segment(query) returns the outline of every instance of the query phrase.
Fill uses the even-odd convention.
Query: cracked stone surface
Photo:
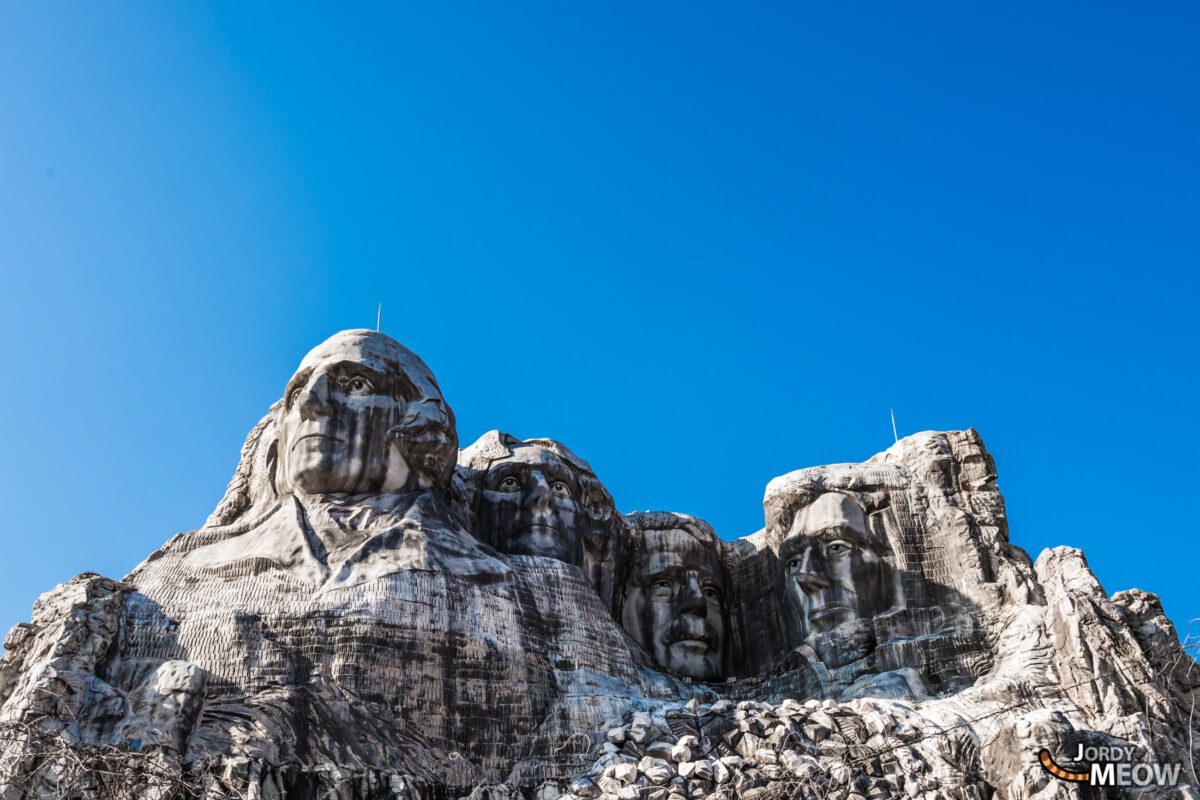
[[[624,514],[587,462],[561,442],[492,432],[460,451],[453,413],[430,369],[412,351],[374,331],[345,331],[312,350],[247,440],[226,494],[203,528],[175,536],[120,581],[82,574],[37,598],[31,620],[9,631],[0,665],[0,798],[455,798],[549,800],[748,800],[782,799],[1200,797],[1193,765],[1200,746],[1199,671],[1154,595],[1134,588],[1108,596],[1077,549],[1053,548],[1034,561],[1010,542],[995,465],[975,430],[916,433],[863,463],[803,468],[771,480],[764,493],[764,529],[738,538],[682,511]],[[1100,788],[1054,776],[1039,760],[1044,749],[1064,771],[1087,771],[1080,748],[1121,754],[1126,763],[1180,768],[1176,778],[1146,787]]]

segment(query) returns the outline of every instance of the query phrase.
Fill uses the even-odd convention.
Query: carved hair
[[[657,511],[629,513],[624,517],[641,532],[650,531],[681,530],[687,533],[703,545],[716,548],[721,551],[723,543],[709,523],[699,518],[680,513]]]
[[[515,447],[532,446],[552,453],[564,461],[576,479],[581,493],[580,502],[592,519],[601,525],[617,516],[613,499],[597,478],[589,463],[579,457],[563,444],[555,440],[544,438],[522,440],[498,430],[493,430],[486,433],[469,447],[459,452],[458,465],[477,474],[463,475],[465,484],[478,484],[494,463],[510,458]],[[471,486],[468,490],[471,494],[477,494],[477,486]]]
[[[839,489],[814,489],[816,490],[796,494],[786,503],[781,505],[774,515],[767,513],[767,528],[772,549],[778,551],[787,539],[796,515],[824,495],[833,494],[848,498],[854,502],[863,513],[864,518],[869,518],[872,512],[867,498],[857,493]]]
[[[283,400],[273,403],[268,412],[250,431],[241,450],[239,463],[222,499],[207,520],[204,527],[208,528],[229,525],[239,518],[252,506],[263,504],[257,501],[267,499],[268,504],[274,500],[274,453],[278,427],[277,421]]]
[[[889,466],[847,465],[798,470],[773,479],[767,486],[763,503],[768,545],[776,552],[787,537],[796,514],[824,494],[835,493],[848,497],[857,504],[868,518],[889,506],[888,489],[905,485],[901,469]]]

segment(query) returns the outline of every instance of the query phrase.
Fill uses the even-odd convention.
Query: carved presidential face
[[[645,530],[642,552],[637,569],[630,579],[622,615],[623,626],[652,656],[660,667],[700,680],[713,680],[722,677],[727,633],[725,598],[726,584],[717,551],[683,530]]]
[[[581,501],[581,491],[577,478],[567,463],[554,453],[536,446],[519,445],[512,448],[511,455],[503,460],[492,463],[484,477],[478,512],[479,536],[502,552],[510,554],[543,556],[578,565],[583,564],[582,542],[590,521]]]
[[[407,404],[398,391],[404,379],[398,348],[389,338],[365,330],[338,333],[308,354],[287,386],[278,442],[278,467],[282,488],[304,493],[341,493],[394,491],[407,485],[411,473],[395,443],[389,440],[389,431],[402,420]]]
[[[844,642],[846,630],[866,627],[866,622],[882,610],[883,588],[883,563],[872,545],[863,511],[850,497],[836,493],[825,493],[797,512],[779,552],[786,566],[786,585],[790,601],[801,617],[807,641],[811,644],[821,640]]]

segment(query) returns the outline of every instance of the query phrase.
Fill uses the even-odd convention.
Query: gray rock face
[[[974,430],[910,436],[864,463],[805,468],[774,479],[765,490],[763,531],[722,542],[704,521],[674,512],[622,515],[590,466],[560,442],[490,433],[460,452],[452,413],[427,365],[401,345],[374,331],[338,333],[306,356],[278,402],[250,432],[226,495],[203,528],[174,537],[120,582],[84,574],[38,598],[31,621],[10,631],[0,663],[0,800],[37,797],[476,798],[667,800],[778,798],[1200,797],[1194,771],[1200,716],[1193,712],[1200,674],[1154,596],[1137,590],[1106,596],[1079,551],[1057,547],[1033,562],[1010,542],[993,462]]]

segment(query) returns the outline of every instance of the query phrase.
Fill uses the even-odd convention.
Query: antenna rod
[[[377,313],[377,327],[376,329],[378,333],[380,330],[381,314],[382,304],[380,301],[379,307]]]
[[[894,410],[890,409],[891,419],[895,441],[898,443],[898,435],[896,427],[895,419],[894,414]]]

